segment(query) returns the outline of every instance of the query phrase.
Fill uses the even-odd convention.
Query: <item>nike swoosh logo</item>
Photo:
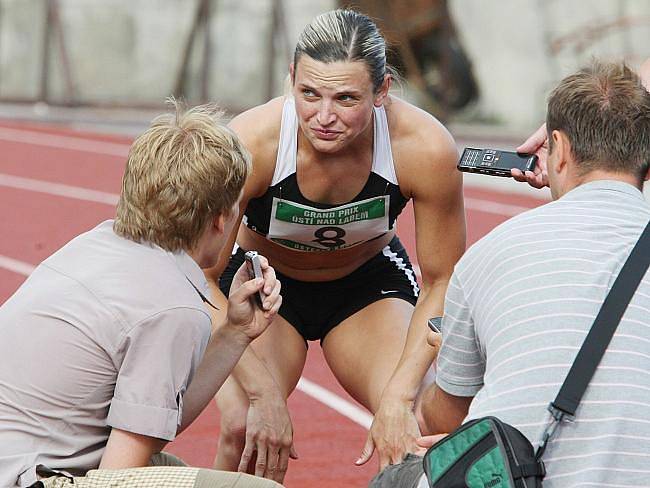
[[[397,290],[382,290],[380,291],[382,295],[393,293],[397,293],[399,291]]]

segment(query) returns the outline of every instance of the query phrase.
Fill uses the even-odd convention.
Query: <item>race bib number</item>
[[[388,223],[389,196],[385,195],[327,209],[319,209],[276,198],[273,201],[268,238],[276,243],[295,250],[310,251],[335,250],[350,247],[367,241],[385,233],[389,230]]]

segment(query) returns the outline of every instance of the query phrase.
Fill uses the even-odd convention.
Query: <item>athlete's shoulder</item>
[[[281,126],[282,113],[285,97],[277,97],[261,105],[256,106],[241,113],[236,116],[230,121],[229,125],[234,132],[238,135],[252,155],[254,159],[261,157],[268,156],[268,153],[274,153],[277,149]]]
[[[430,164],[443,165],[454,164],[457,157],[457,150],[453,137],[443,124],[431,114],[395,96],[390,96],[386,109],[393,153],[398,162],[406,162],[410,165],[414,164],[432,165]]]
[[[243,112],[232,119],[229,124],[230,128],[236,133],[250,153],[252,158],[253,170],[245,185],[243,199],[259,196],[268,188],[273,176],[279,142],[282,114],[285,97],[278,97],[262,105],[257,106]]]

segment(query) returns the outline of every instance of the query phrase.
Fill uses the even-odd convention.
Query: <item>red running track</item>
[[[0,303],[4,303],[23,281],[33,267],[76,235],[113,216],[130,138],[125,137],[81,132],[52,126],[19,124],[0,120],[0,204],[3,216],[0,223]],[[365,487],[376,470],[376,458],[363,467],[356,467],[353,462],[359,455],[366,438],[366,429],[361,424],[370,417],[353,420],[304,391],[296,390],[289,400],[295,432],[295,443],[300,459],[291,463],[285,482],[286,487]],[[466,187],[465,193],[469,245],[510,216],[544,202],[540,200],[482,189]],[[192,465],[210,467],[215,454],[218,429],[218,414],[213,403],[186,432],[168,446],[168,450],[180,456]],[[329,371],[317,343],[311,343],[303,378],[328,390],[349,405],[356,403],[342,390]],[[398,225],[399,235],[414,261],[415,247],[411,206],[400,217]]]

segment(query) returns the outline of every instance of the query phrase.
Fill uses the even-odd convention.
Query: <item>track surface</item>
[[[0,223],[0,304],[4,302],[20,285],[33,267],[76,235],[113,216],[126,155],[131,139],[127,137],[80,132],[53,126],[20,124],[0,120],[0,204],[3,216]],[[295,443],[300,459],[291,462],[285,485],[289,487],[365,487],[376,469],[376,458],[363,467],[353,466],[365,442],[367,426],[372,419],[339,386],[327,368],[318,344],[311,343],[303,379],[289,401],[295,433]],[[511,216],[545,202],[533,198],[466,186],[465,197],[469,245]],[[193,465],[209,467],[215,455],[218,429],[218,412],[211,404],[193,426],[167,448]],[[409,205],[399,220],[397,232],[415,261],[415,244],[412,220],[412,210]]]

